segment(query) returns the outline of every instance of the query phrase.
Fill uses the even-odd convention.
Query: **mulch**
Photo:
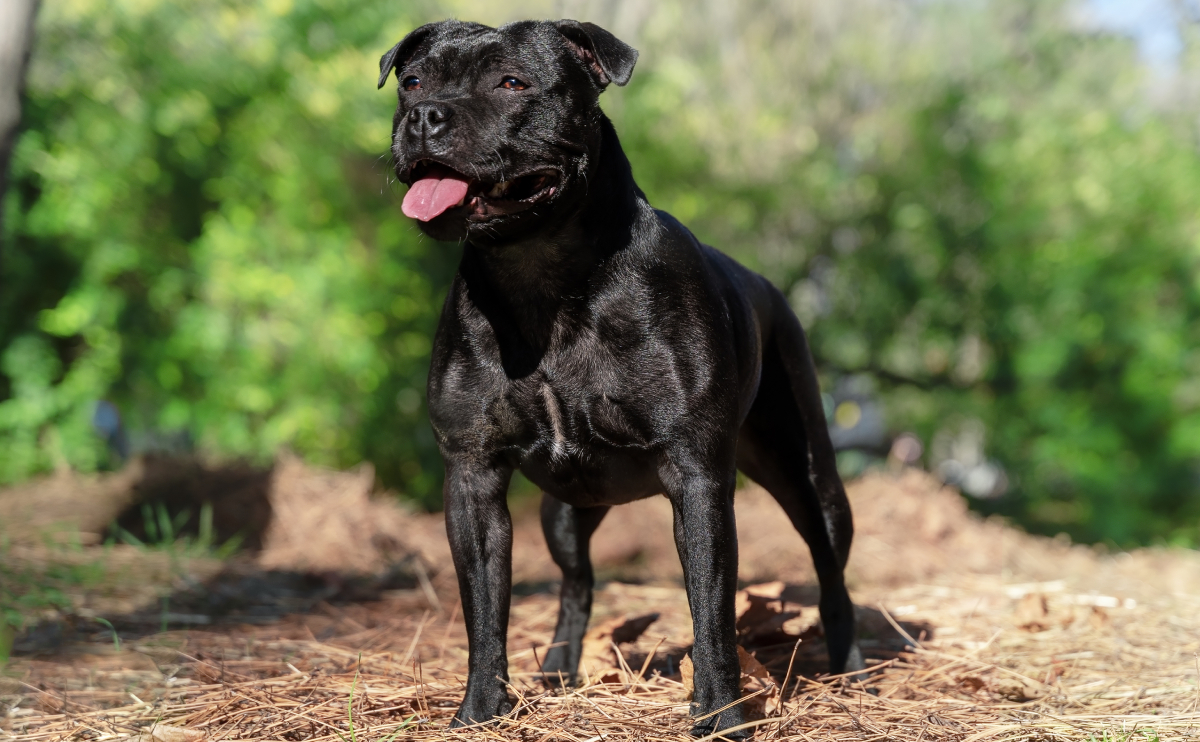
[[[868,476],[850,487],[859,525],[851,575],[868,669],[866,677],[829,677],[804,546],[768,515],[771,502],[759,491],[738,495],[744,574],[754,581],[738,598],[745,690],[757,739],[804,740],[1002,742],[1009,740],[1200,740],[1200,556],[1166,548],[1118,554],[1027,535],[967,512],[958,496],[919,471]],[[544,685],[536,670],[552,634],[557,605],[552,578],[532,554],[534,540],[521,575],[526,593],[514,598],[509,640],[512,713],[493,725],[450,732],[446,727],[462,696],[468,651],[451,572],[440,559],[437,515],[412,515],[388,547],[416,566],[409,582],[373,583],[355,599],[334,578],[313,579],[322,592],[297,610],[250,621],[242,613],[194,619],[195,627],[123,632],[119,649],[105,630],[79,630],[70,641],[18,655],[0,680],[0,740],[136,739],[140,742],[197,742],[201,740],[385,740],[446,738],[585,742],[688,739],[686,666],[692,638],[685,594],[677,582],[678,561],[621,544],[619,526],[596,545],[608,580],[597,592],[581,686],[565,692]],[[656,527],[656,505],[631,515],[639,528]],[[519,534],[533,521],[518,514]]]

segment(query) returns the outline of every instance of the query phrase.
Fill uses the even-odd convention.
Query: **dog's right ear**
[[[569,20],[561,20],[554,23],[559,32],[564,36],[572,50],[589,69],[602,90],[611,82],[623,87],[630,80],[638,55],[638,51],[626,44],[604,29],[592,23]]]
[[[378,80],[378,88],[382,88],[393,70],[406,64],[412,57],[418,47],[429,35],[437,24],[426,24],[411,32],[381,57],[380,62],[380,74]]]

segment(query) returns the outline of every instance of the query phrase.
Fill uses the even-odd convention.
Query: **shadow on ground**
[[[366,467],[349,472],[324,471],[285,457],[268,468],[241,464],[214,466],[193,459],[148,458],[135,461],[123,472],[90,479],[59,477],[0,493],[0,513],[17,511],[26,502],[53,502],[43,519],[76,512],[79,534],[92,534],[91,543],[128,535],[147,544],[163,531],[159,519],[171,521],[171,536],[194,544],[205,530],[200,514],[209,513],[213,543],[241,539],[240,554],[224,562],[163,548],[118,546],[129,565],[124,601],[75,601],[75,607],[31,626],[17,637],[12,668],[28,685],[90,693],[89,688],[140,694],[164,692],[170,683],[212,676],[211,665],[242,677],[263,677],[319,669],[325,652],[337,664],[359,652],[391,652],[407,659],[432,657],[452,674],[465,663],[466,643],[441,516],[409,512],[392,500],[375,496],[373,473]],[[593,544],[601,583],[592,627],[626,616],[660,614],[642,637],[619,643],[622,659],[632,669],[678,678],[681,659],[691,651],[691,622],[670,537],[669,509],[648,501],[606,524],[610,533]],[[814,677],[827,673],[828,661],[817,611],[817,586],[794,580],[740,599],[739,641],[780,681],[791,666],[793,676]],[[533,513],[515,513],[518,531],[514,564],[526,575],[515,586],[510,634],[514,672],[532,673],[553,632],[558,585]],[[893,659],[913,641],[931,637],[934,628],[924,623],[890,621],[876,609],[858,608],[860,642],[869,663]],[[757,578],[788,563],[802,572],[803,561],[780,550],[804,548],[789,526],[774,534],[771,517],[750,509],[746,520],[756,531],[747,540],[746,573]],[[75,556],[111,560],[115,552],[93,545]],[[136,565],[149,561],[160,565],[154,577]],[[86,702],[108,704],[102,696]],[[744,499],[741,507],[760,507]]]
[[[129,686],[133,693],[146,658],[168,647],[184,654],[143,679],[148,693],[169,669],[172,677],[188,677],[188,660],[218,658],[223,669],[229,659],[256,660],[256,676],[288,674],[291,666],[269,659],[280,652],[263,649],[279,638],[298,637],[350,651],[398,651],[417,642],[424,624],[442,637],[439,658],[449,649],[465,656],[466,640],[453,593],[443,589],[432,594],[423,588],[421,576],[411,559],[373,577],[263,570],[247,559],[232,561],[203,581],[181,585],[162,600],[148,602],[127,613],[108,616],[104,623],[77,614],[44,621],[19,635],[13,658],[26,664],[27,683],[46,688],[79,687],[76,677],[81,667],[88,667],[88,687]],[[639,586],[613,582],[597,588],[607,610],[626,616],[652,609],[662,617],[649,623],[645,637],[618,638],[622,657],[632,670],[678,678],[681,660],[690,653],[690,623],[684,591],[679,586]],[[815,586],[787,584],[764,622],[768,629],[742,628],[738,642],[768,668],[772,677],[781,682],[790,667],[792,677],[816,678],[829,672],[821,623],[813,621],[819,592]],[[537,652],[551,641],[558,584],[540,582],[516,585],[511,636],[515,645],[525,642]],[[896,622],[903,634],[877,609],[858,607],[859,640],[869,665],[897,657],[915,639],[932,638],[934,627],[922,622]],[[528,657],[523,670],[536,670]],[[523,617],[531,612],[539,617],[534,622]],[[593,628],[603,622],[594,617]]]

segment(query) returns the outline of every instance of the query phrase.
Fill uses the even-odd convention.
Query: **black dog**
[[[394,68],[400,83],[392,146],[398,178],[410,186],[402,207],[433,238],[462,242],[462,262],[444,306],[433,349],[428,391],[430,417],[445,463],[445,513],[469,640],[469,680],[454,726],[486,721],[508,712],[506,637],[510,601],[512,532],[505,491],[516,468],[545,491],[541,514],[547,542],[563,576],[558,627],[542,668],[548,678],[575,676],[593,596],[588,541],[610,506],[662,493],[671,501],[695,633],[694,735],[741,725],[734,611],[738,563],[733,504],[737,468],[770,490],[810,547],[821,585],[820,607],[833,672],[861,668],[852,604],[842,578],[852,536],[851,513],[836,467],[805,333],[781,294],[764,279],[699,241],[670,215],[653,209],[633,180],[630,166],[597,98],[606,85],[629,81],[638,52],[595,25],[572,21],[515,23],[498,28],[450,20],[420,27],[381,57],[380,88]]]

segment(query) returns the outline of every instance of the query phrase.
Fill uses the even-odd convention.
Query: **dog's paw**
[[[487,694],[491,697],[466,698],[449,725],[453,729],[490,722],[496,718],[508,714],[514,706],[502,688],[500,694]]]
[[[865,662],[859,645],[855,642],[851,646],[845,664],[844,672],[859,672],[865,669]]]
[[[737,705],[722,712],[703,719],[696,723],[690,731],[691,736],[698,738],[705,737],[724,730],[739,726],[744,723],[744,718],[741,705]],[[753,729],[742,729],[726,733],[722,733],[721,737],[732,740],[741,740],[749,738],[753,732]],[[693,709],[692,714],[697,715]]]
[[[569,660],[565,647],[560,646],[549,649],[541,668],[543,682],[549,686],[557,688],[574,687],[576,683],[576,673]]]
[[[848,680],[853,683],[864,683],[870,678],[870,674],[866,670],[865,662],[860,648],[857,643],[852,644],[846,662],[844,672],[851,673],[855,673],[848,676]],[[877,694],[879,692],[874,689],[868,689],[869,693]]]
[[[707,719],[692,727],[689,733],[692,737],[699,738],[707,737],[720,730],[713,724],[711,719]],[[721,734],[722,738],[730,740],[744,740],[749,738],[753,734],[754,729],[741,729],[730,732]],[[723,719],[720,729],[727,729],[742,723],[740,719],[735,723],[725,723]]]
[[[577,678],[560,671],[551,671],[543,668],[541,680],[546,687],[553,689],[565,689],[577,687]]]

